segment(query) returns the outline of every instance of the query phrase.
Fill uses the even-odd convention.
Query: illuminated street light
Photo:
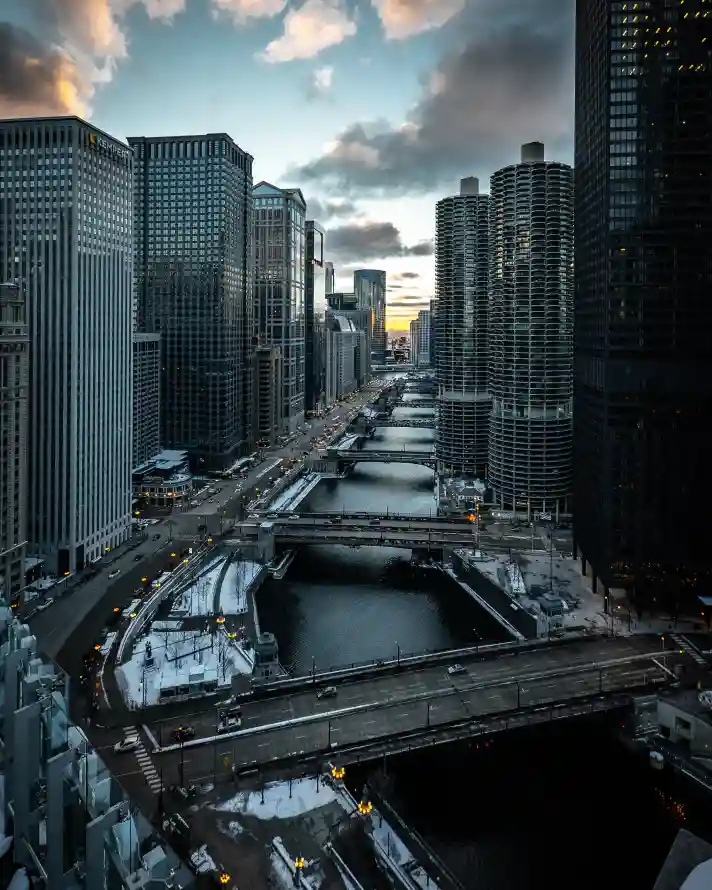
[[[178,555],[174,552],[173,552],[169,555],[172,557],[176,557]]]
[[[142,577],[141,580],[142,583],[146,583],[148,580],[148,578],[146,577]]]
[[[207,540],[208,543],[212,543],[213,539],[212,537],[209,537]]]
[[[295,860],[295,869],[300,870],[304,868],[306,863],[304,857],[300,856],[298,856]]]
[[[333,766],[331,772],[331,774],[334,779],[342,780],[345,776],[345,767],[339,767]]]
[[[226,885],[231,881],[231,877],[227,872],[222,872],[219,876],[219,881],[221,885]]]
[[[94,650],[96,651],[100,651],[101,647],[101,644],[97,643],[94,646]]]
[[[120,610],[120,608],[118,607],[114,607],[113,611],[114,613],[115,614],[119,612]]]
[[[221,625],[225,623],[226,620],[224,616],[218,616],[216,619],[216,623]]]
[[[373,808],[372,802],[368,801],[360,801],[358,804],[358,810],[359,814],[364,816],[368,815],[372,812]]]

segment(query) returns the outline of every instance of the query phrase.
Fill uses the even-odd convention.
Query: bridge
[[[432,398],[414,398],[404,399],[402,394],[398,399],[394,400],[397,407],[414,408],[428,408],[432,409],[436,407],[436,401]]]
[[[436,467],[436,460],[434,451],[380,451],[349,449],[341,449],[337,447],[329,447],[310,459],[310,465],[313,471],[328,473],[342,474],[349,468],[355,464],[364,462],[383,463],[401,463],[422,465],[434,468]]]
[[[244,770],[289,769],[291,775],[313,773],[317,761],[329,758],[348,763],[386,753],[498,731],[504,731],[531,723],[628,706],[636,693],[649,694],[669,681],[676,665],[686,657],[676,652],[661,655],[658,638],[641,636],[553,645],[516,656],[511,653],[491,660],[461,659],[465,672],[449,675],[444,664],[422,668],[404,667],[402,671],[339,684],[333,697],[317,699],[318,685],[259,699],[250,697],[242,702],[243,724],[239,731],[216,738],[214,707],[192,718],[198,737],[182,746],[166,744],[179,720],[150,725],[161,770],[170,782],[179,773],[181,757],[187,781],[204,781],[227,756],[229,769]]]
[[[434,429],[436,426],[435,418],[421,418],[409,419],[395,418],[391,418],[378,420],[374,419],[364,419],[365,425],[370,429],[392,427]],[[354,421],[353,426],[357,426],[359,418]]]

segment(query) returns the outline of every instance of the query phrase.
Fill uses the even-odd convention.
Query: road
[[[365,712],[327,716],[317,721],[285,727],[277,726],[256,735],[221,740],[213,744],[168,752],[157,756],[167,782],[178,781],[182,755],[185,784],[213,777],[213,771],[225,771],[233,764],[239,767],[293,755],[307,755],[328,750],[338,753],[339,747],[464,719],[483,717],[524,707],[542,706],[575,698],[647,684],[664,674],[650,662],[632,661],[603,671],[593,670],[578,674],[530,680],[521,672],[522,681],[500,679],[483,688],[454,690],[433,700],[426,698],[415,701],[392,699]]]
[[[656,638],[638,636],[634,637],[566,643],[516,655],[511,653],[491,660],[481,661],[474,656],[461,662],[468,670],[466,674],[451,676],[446,672],[450,662],[418,668],[409,667],[407,671],[359,680],[351,680],[338,686],[336,698],[317,700],[315,691],[310,688],[276,697],[242,703],[243,728],[250,728],[339,709],[361,706],[377,707],[397,703],[407,696],[428,695],[437,696],[473,683],[497,682],[510,678],[515,673],[536,673],[638,656],[659,650],[660,645]],[[203,709],[175,720],[151,724],[151,731],[158,740],[168,740],[173,729],[182,723],[194,726],[198,737],[215,735],[217,709],[211,708],[207,711]]]
[[[142,577],[154,578],[164,570],[175,547],[193,546],[200,537],[199,526],[206,523],[205,514],[235,514],[260,486],[261,474],[270,463],[299,454],[312,447],[310,443],[312,438],[321,436],[327,426],[342,428],[347,423],[348,415],[373,399],[374,392],[359,392],[323,417],[312,422],[310,429],[284,448],[269,450],[262,464],[252,469],[242,483],[241,491],[236,493],[236,480],[214,480],[211,487],[220,490],[213,503],[206,502],[191,510],[159,518],[158,522],[147,527],[145,539],[136,549],[117,548],[121,555],[108,557],[112,560],[99,574],[55,599],[52,604],[29,620],[33,633],[37,636],[40,648],[53,658],[57,657],[82,623],[88,622],[84,642],[75,638],[72,642],[80,645],[80,653],[71,652],[59,662],[68,670],[78,669],[82,658],[72,658],[90,648],[94,637],[109,618],[114,607],[128,605]],[[219,534],[219,524],[214,521],[208,527],[209,534]],[[118,575],[109,579],[108,574],[118,570]]]

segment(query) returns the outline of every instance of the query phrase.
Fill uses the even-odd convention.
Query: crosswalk
[[[133,737],[138,738],[138,745],[134,750],[137,761],[149,787],[154,794],[159,794],[163,787],[161,778],[155,767],[151,758],[145,748],[137,727],[124,727],[124,734],[126,738]]]
[[[699,665],[706,668],[708,665],[706,660],[695,646],[687,638],[680,634],[671,633],[671,638],[679,648],[683,652],[693,658],[694,661]]]

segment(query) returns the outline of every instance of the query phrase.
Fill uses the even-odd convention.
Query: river
[[[257,599],[261,628],[276,633],[282,663],[296,673],[395,657],[399,650],[401,655],[504,639],[498,626],[475,605],[457,584],[436,570],[411,567],[409,551],[385,548],[324,546],[301,549],[283,581],[267,581],[259,591]],[[435,511],[432,470],[416,464],[360,464],[344,479],[324,479],[299,506],[299,511],[360,511],[426,515]],[[377,430],[373,439],[365,442],[363,450],[428,451],[433,447],[434,430],[394,427]],[[397,408],[393,416],[432,417],[433,410]]]

